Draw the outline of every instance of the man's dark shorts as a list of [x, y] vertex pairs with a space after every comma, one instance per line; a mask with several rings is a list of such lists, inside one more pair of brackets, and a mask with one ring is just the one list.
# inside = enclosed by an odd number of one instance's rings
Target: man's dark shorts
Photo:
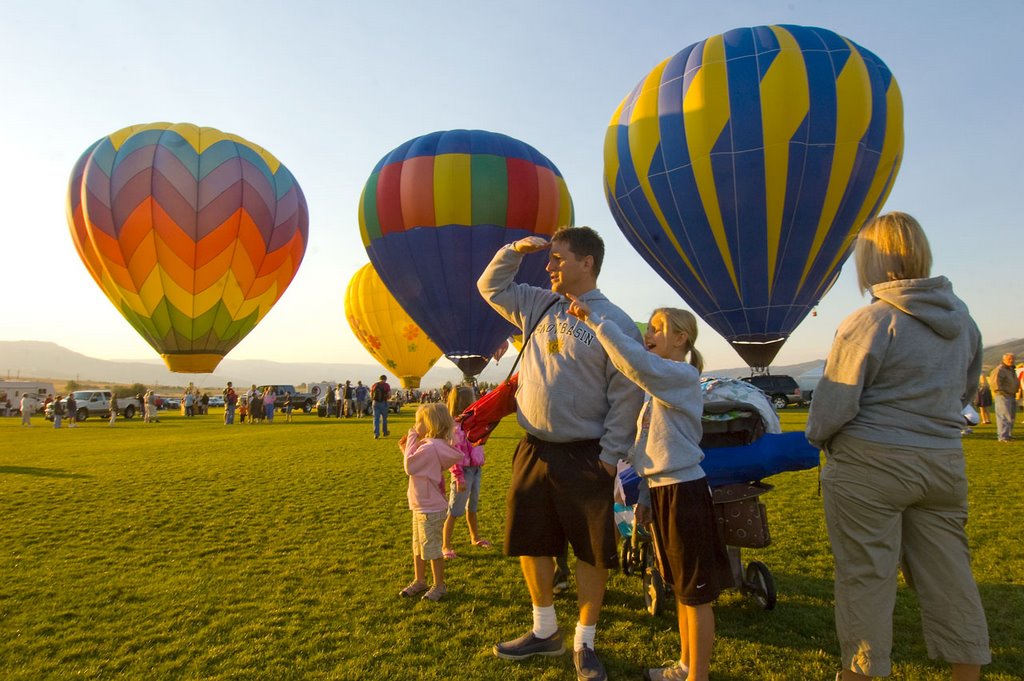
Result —
[[606, 471], [599, 458], [601, 448], [598, 440], [552, 443], [527, 435], [520, 442], [512, 461], [512, 479], [507, 501], [505, 553], [510, 556], [556, 556], [562, 554], [568, 541], [578, 559], [600, 568], [618, 567], [617, 540], [613, 517], [613, 499], [614, 477]]
[[678, 601], [686, 605], [694, 606], [712, 602], [721, 591], [735, 585], [725, 544], [718, 530], [711, 492], [706, 477], [696, 480], [651, 488], [652, 514], [656, 553], [659, 570], [667, 583], [671, 584]]

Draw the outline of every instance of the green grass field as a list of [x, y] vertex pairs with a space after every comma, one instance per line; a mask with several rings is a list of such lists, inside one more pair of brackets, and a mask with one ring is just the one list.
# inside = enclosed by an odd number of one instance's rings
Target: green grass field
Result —
[[[293, 424], [223, 426], [219, 411], [205, 417], [162, 416], [159, 425], [120, 421], [114, 429], [98, 418], [60, 432], [38, 417], [32, 429], [20, 429], [18, 417], [0, 420], [0, 679], [132, 678], [137, 679], [574, 679], [571, 656], [510, 664], [491, 655], [492, 643], [521, 634], [530, 626], [528, 599], [516, 562], [495, 550], [469, 548], [464, 524], [457, 527], [459, 558], [447, 564], [450, 597], [438, 604], [400, 599], [396, 594], [411, 578], [409, 515], [397, 438], [411, 424], [411, 410], [392, 418], [390, 439], [373, 440], [369, 419], [336, 420], [298, 414]], [[719, 629], [711, 676], [718, 681], [830, 679], [838, 667], [831, 603], [831, 561], [817, 489], [816, 470], [770, 477], [776, 489], [765, 496], [774, 544], [743, 555], [767, 563], [778, 586], [778, 606], [768, 613], [735, 591], [723, 595], [716, 608]], [[1024, 442], [997, 444], [992, 426], [983, 426], [965, 440], [971, 486], [969, 532], [977, 577], [988, 615], [994, 659], [985, 679], [1024, 679], [1024, 552], [1018, 520], [1024, 519]], [[614, 573], [596, 643], [612, 679], [639, 679], [644, 667], [668, 662], [679, 650], [672, 611], [655, 619], [644, 612], [639, 577]], [[481, 507], [482, 533], [500, 545], [511, 454], [520, 432], [508, 418], [488, 444]], [[901, 587], [895, 618], [895, 679], [948, 679], [944, 666], [927, 660], [913, 593]], [[571, 637], [576, 601], [571, 593], [557, 601], [560, 625]], [[802, 429], [807, 410], [785, 410], [786, 428]]]

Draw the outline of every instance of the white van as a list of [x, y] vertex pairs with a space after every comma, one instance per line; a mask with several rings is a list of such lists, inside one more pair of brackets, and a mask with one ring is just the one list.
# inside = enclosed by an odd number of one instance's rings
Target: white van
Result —
[[40, 413], [43, 403], [47, 396], [53, 396], [55, 392], [54, 384], [47, 382], [17, 381], [0, 381], [0, 411], [4, 408], [8, 401], [10, 402], [10, 414], [20, 415], [22, 395], [28, 395], [34, 402], [33, 413]]
[[822, 377], [823, 377], [824, 363], [803, 373], [795, 377], [798, 385], [805, 400], [809, 402], [813, 399], [813, 393]]

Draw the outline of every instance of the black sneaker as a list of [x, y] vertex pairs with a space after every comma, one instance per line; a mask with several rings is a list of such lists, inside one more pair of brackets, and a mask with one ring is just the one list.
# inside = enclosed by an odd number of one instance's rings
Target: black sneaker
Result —
[[565, 650], [561, 631], [558, 631], [548, 638], [539, 638], [531, 631], [516, 639], [496, 644], [493, 648], [494, 654], [499, 658], [511, 660], [521, 660], [535, 655], [556, 656], [563, 654]]
[[594, 650], [585, 644], [580, 650], [574, 651], [573, 656], [578, 678], [579, 681], [607, 681], [607, 675], [603, 666], [596, 654]]

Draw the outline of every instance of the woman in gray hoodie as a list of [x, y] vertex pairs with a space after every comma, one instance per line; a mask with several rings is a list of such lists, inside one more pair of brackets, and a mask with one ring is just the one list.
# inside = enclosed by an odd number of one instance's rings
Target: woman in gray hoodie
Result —
[[930, 276], [932, 258], [928, 240], [915, 218], [896, 212], [878, 217], [861, 231], [854, 250], [860, 291], [871, 291], [872, 303], [849, 316], [838, 329], [808, 416], [807, 439], [825, 451], [826, 461], [821, 476], [825, 516], [835, 564], [835, 622], [841, 649], [842, 670], [836, 678], [849, 681], [891, 674], [892, 621], [899, 567], [919, 596], [928, 655], [951, 663], [954, 681], [980, 678], [980, 667], [990, 661], [987, 626], [976, 583], [972, 575], [965, 526], [967, 518], [967, 484], [961, 438], [962, 408], [972, 400], [982, 362], [980, 333], [963, 302], [954, 294], [948, 278]]

